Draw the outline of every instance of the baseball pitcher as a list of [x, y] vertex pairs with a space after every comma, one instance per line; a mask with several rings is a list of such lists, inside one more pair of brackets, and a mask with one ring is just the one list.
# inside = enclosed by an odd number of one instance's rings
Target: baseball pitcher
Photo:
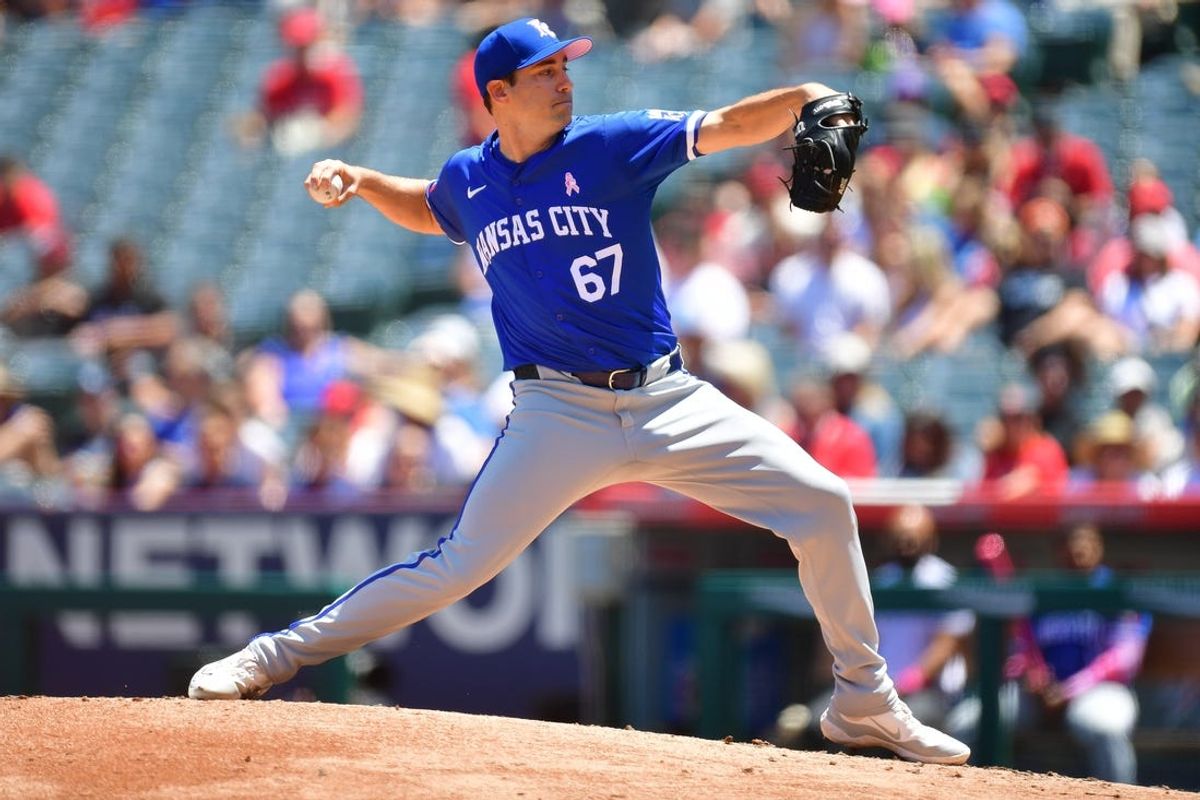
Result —
[[709, 153], [764, 143], [789, 130], [795, 141], [791, 196], [794, 204], [822, 212], [836, 208], [853, 170], [856, 150], [867, 125], [858, 99], [814, 82], [765, 92], [713, 111], [646, 110], [598, 116], [575, 116], [568, 63], [592, 49], [588, 37], [560, 40], [544, 22], [526, 17], [500, 26], [481, 43], [474, 60], [475, 82], [498, 128], [481, 144], [454, 154], [434, 181], [397, 177], [334, 160], [316, 162], [304, 183], [319, 193], [340, 180], [343, 189], [328, 204], [336, 207], [359, 196], [396, 224], [469, 247], [493, 291], [493, 314], [506, 368], [513, 371], [514, 408], [470, 491], [452, 532], [433, 547], [372, 574], [311, 618], [254, 638], [243, 650], [198, 670], [188, 690], [193, 699], [256, 698], [303, 667], [333, 658], [405, 627], [461, 598], [499, 573], [555, 518], [581, 498], [609, 484], [643, 480], [681, 493], [784, 538], [799, 561], [799, 577], [834, 658], [835, 692], [820, 724], [826, 738], [847, 746], [883, 746], [912, 761], [960, 765], [971, 753], [964, 744], [916, 720], [895, 692], [879, 650], [869, 586], [848, 487], [772, 424], [739, 406], [685, 370], [665, 302], [651, 228], [651, 203], [658, 185], [674, 170]]

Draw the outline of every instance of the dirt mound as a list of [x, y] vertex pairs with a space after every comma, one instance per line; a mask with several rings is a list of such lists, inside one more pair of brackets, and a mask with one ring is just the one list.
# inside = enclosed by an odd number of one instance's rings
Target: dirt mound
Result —
[[1182, 797], [1185, 793], [1167, 789], [1134, 787], [995, 769], [923, 766], [892, 760], [785, 750], [762, 743], [726, 743], [628, 730], [395, 708], [281, 702], [197, 702], [178, 699], [148, 699], [0, 697], [0, 798], [78, 798], [373, 797], [439, 799], [680, 798], [905, 798], [1092, 797], [1137, 798]]

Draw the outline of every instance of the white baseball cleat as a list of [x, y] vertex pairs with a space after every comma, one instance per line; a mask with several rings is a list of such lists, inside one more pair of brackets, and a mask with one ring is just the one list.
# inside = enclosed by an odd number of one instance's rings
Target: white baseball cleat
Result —
[[205, 665], [195, 673], [189, 685], [188, 696], [197, 700], [222, 700], [255, 699], [262, 696], [273, 684], [263, 668], [248, 649], [243, 649], [225, 658]]
[[954, 738], [917, 720], [905, 703], [897, 698], [887, 710], [873, 715], [855, 717], [841, 714], [831, 706], [821, 715], [820, 724], [822, 735], [836, 744], [853, 747], [883, 747], [908, 760], [934, 764], [960, 765], [966, 762], [970, 756], [970, 748]]

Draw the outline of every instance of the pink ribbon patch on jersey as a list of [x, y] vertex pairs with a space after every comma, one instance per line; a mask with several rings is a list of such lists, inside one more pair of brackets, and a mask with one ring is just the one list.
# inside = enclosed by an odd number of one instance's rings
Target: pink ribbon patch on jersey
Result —
[[580, 187], [571, 172], [567, 172], [564, 177], [565, 183], [566, 194], [569, 198], [572, 194], [580, 194]]

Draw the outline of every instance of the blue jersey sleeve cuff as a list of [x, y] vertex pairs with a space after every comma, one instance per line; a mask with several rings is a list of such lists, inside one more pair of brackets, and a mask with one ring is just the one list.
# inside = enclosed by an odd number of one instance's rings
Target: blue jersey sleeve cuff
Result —
[[688, 118], [686, 124], [686, 143], [688, 160], [691, 161], [703, 155], [697, 148], [698, 134], [700, 126], [707, 113], [706, 111], [695, 111]]

